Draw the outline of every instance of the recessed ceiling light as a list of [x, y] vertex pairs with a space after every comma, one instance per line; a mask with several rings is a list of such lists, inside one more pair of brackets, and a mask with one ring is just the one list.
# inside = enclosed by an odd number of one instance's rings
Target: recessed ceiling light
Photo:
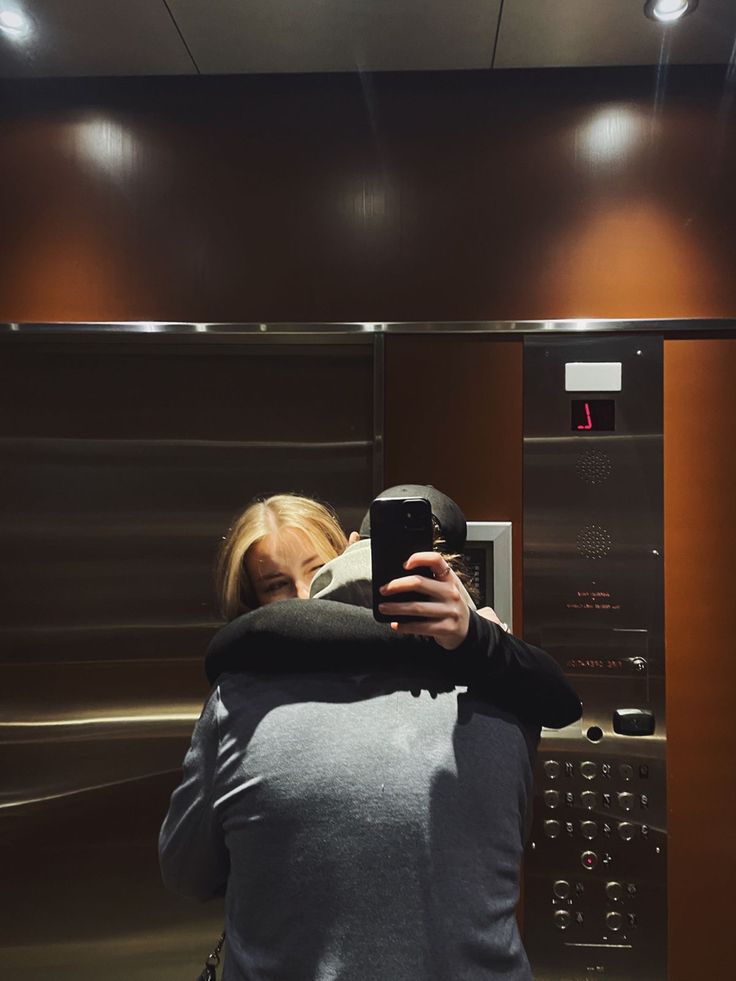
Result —
[[31, 19], [21, 10], [14, 7], [7, 7], [0, 10], [0, 31], [11, 37], [19, 38], [27, 36], [30, 32], [31, 28]]
[[664, 24], [674, 23], [693, 11], [698, 6], [698, 0], [647, 0], [644, 10], [647, 17]]

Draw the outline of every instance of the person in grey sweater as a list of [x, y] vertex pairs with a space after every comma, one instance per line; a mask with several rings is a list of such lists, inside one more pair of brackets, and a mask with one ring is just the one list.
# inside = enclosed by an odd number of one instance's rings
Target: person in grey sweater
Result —
[[194, 731], [180, 786], [175, 790], [159, 840], [162, 872], [167, 887], [201, 900], [225, 893], [227, 938], [224, 981], [530, 981], [531, 976], [515, 920], [523, 844], [530, 818], [533, 761], [541, 725], [563, 726], [580, 716], [580, 703], [553, 660], [471, 610], [464, 639], [449, 651], [430, 638], [399, 634], [375, 620], [360, 599], [370, 578], [369, 550], [359, 541], [322, 570], [311, 587], [316, 601], [288, 599], [235, 619], [218, 633], [207, 652], [206, 669], [213, 688]]

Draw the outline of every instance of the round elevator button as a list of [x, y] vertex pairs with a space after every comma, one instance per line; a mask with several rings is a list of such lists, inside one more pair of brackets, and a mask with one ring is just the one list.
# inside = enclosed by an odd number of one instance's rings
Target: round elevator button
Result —
[[588, 790], [582, 792], [580, 796], [580, 801], [583, 807], [588, 810], [594, 810], [597, 804], [597, 794], [593, 791]]
[[555, 779], [559, 777], [560, 771], [560, 765], [558, 761], [554, 760], [546, 760], [543, 765], [543, 769], [546, 776], [550, 779]]
[[544, 833], [546, 837], [553, 839], [559, 836], [561, 828], [560, 822], [556, 820], [544, 820]]
[[556, 880], [553, 885], [553, 892], [556, 897], [560, 899], [565, 899], [569, 898], [571, 889], [570, 884], [567, 880]]
[[591, 780], [596, 777], [598, 768], [596, 763], [592, 761], [583, 761], [580, 765], [580, 772], [584, 779]]
[[581, 855], [581, 862], [584, 868], [588, 870], [591, 870], [595, 868], [598, 862], [598, 855], [592, 851], [584, 851]]
[[560, 792], [556, 790], [546, 790], [544, 793], [544, 801], [547, 807], [552, 808], [558, 807], [560, 802]]
[[627, 792], [621, 792], [617, 794], [617, 799], [619, 807], [626, 811], [630, 811], [632, 809], [634, 802], [634, 794]]
[[598, 830], [598, 826], [596, 822], [592, 821], [583, 821], [581, 824], [581, 832], [584, 838], [591, 840], [596, 837]]
[[619, 772], [623, 780], [627, 782], [631, 781], [633, 778], [633, 768], [630, 764], [626, 763], [622, 763], [619, 767]]
[[617, 881], [610, 881], [606, 883], [605, 890], [606, 896], [613, 901], [618, 901], [622, 899], [624, 895], [624, 888], [622, 883]]
[[566, 929], [570, 925], [571, 919], [571, 915], [569, 911], [565, 910], [556, 910], [554, 914], [554, 922], [556, 927], [562, 930]]
[[634, 837], [635, 827], [631, 822], [621, 822], [618, 826], [618, 832], [619, 836], [622, 840], [629, 841]]
[[610, 911], [606, 915], [605, 922], [609, 930], [616, 931], [620, 930], [623, 924], [623, 915], [617, 911]]

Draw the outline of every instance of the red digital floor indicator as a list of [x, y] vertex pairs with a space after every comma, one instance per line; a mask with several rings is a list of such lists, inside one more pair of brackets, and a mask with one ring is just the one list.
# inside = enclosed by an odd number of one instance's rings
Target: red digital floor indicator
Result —
[[583, 425], [578, 425], [577, 428], [579, 430], [588, 430], [592, 429], [592, 421], [588, 402], [585, 402], [584, 406], [586, 415], [587, 423]]

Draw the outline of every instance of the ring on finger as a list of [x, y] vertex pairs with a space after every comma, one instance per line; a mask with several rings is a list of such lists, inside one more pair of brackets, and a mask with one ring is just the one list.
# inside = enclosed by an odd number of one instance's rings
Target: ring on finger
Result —
[[446, 564], [441, 572], [434, 572], [433, 576], [435, 580], [444, 581], [449, 575], [451, 571], [450, 567]]

